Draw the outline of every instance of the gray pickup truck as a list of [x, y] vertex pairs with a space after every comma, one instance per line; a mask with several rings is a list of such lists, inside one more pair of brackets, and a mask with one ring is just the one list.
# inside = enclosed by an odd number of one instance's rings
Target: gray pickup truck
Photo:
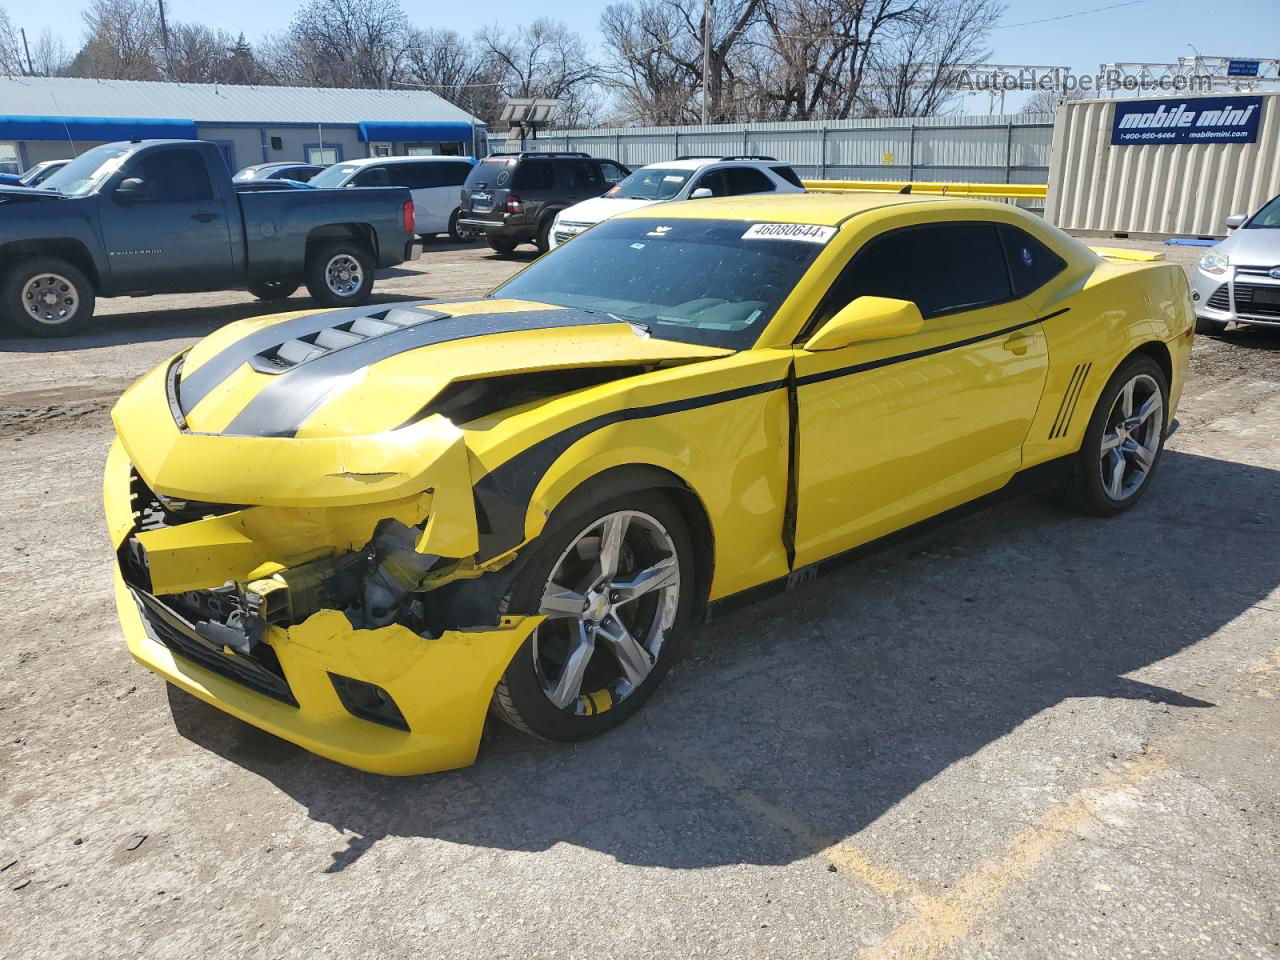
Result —
[[412, 199], [407, 188], [395, 187], [342, 190], [287, 189], [238, 193], [217, 147], [204, 141], [154, 140], [106, 144], [86, 151], [35, 189], [0, 186], [0, 319], [35, 336], [60, 336], [72, 333], [92, 318], [96, 297], [245, 288], [264, 301], [286, 298], [303, 282], [314, 299], [324, 305], [345, 306], [363, 304], [371, 293], [375, 270], [415, 258]]

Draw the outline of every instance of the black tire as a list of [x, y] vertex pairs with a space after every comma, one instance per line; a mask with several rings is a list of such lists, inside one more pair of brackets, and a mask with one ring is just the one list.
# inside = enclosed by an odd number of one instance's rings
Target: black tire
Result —
[[1205, 335], [1215, 337], [1220, 337], [1226, 332], [1228, 325], [1228, 321], [1220, 321], [1198, 316], [1197, 315], [1195, 326], [1197, 334]]
[[647, 677], [624, 698], [594, 715], [575, 715], [556, 707], [543, 691], [535, 664], [535, 633], [518, 650], [496, 688], [492, 705], [495, 715], [517, 729], [538, 738], [558, 742], [578, 742], [601, 735], [624, 722], [644, 705], [681, 653], [681, 632], [689, 621], [694, 604], [694, 552], [682, 513], [668, 498], [654, 491], [641, 491], [608, 500], [567, 517], [553, 514], [531, 551], [517, 561], [521, 565], [514, 575], [511, 587], [502, 605], [504, 613], [532, 613], [538, 610], [545, 587], [563, 553], [581, 533], [603, 517], [620, 510], [637, 511], [658, 520], [672, 540], [679, 565], [679, 594], [674, 622], [664, 635], [657, 659]]
[[[357, 240], [340, 240], [318, 244], [309, 251], [305, 268], [305, 283], [310, 294], [317, 303], [328, 306], [353, 306], [365, 303], [371, 294], [374, 281], [374, 261], [368, 249]], [[355, 275], [349, 276], [347, 282], [351, 288], [349, 293], [342, 293], [341, 272], [333, 279], [336, 287], [332, 287], [327, 276], [330, 265], [338, 261], [334, 268], [339, 270], [344, 263], [341, 258], [347, 258], [346, 263], [354, 263], [359, 269], [358, 284]]]
[[549, 251], [550, 247], [551, 236], [550, 236], [554, 221], [553, 216], [546, 216], [539, 226], [536, 237], [535, 242], [539, 255], [544, 255]]
[[[1073, 458], [1070, 481], [1058, 492], [1058, 499], [1072, 510], [1096, 516], [1110, 517], [1132, 508], [1150, 487], [1164, 450], [1164, 441], [1168, 426], [1169, 390], [1167, 379], [1160, 365], [1150, 356], [1138, 354], [1121, 365], [1102, 390], [1085, 432], [1081, 448]], [[1117, 399], [1125, 385], [1138, 376], [1147, 376], [1156, 384], [1160, 397], [1160, 419], [1156, 452], [1143, 480], [1133, 492], [1120, 498], [1113, 497], [1104, 486], [1102, 472], [1103, 436]]]
[[[48, 338], [69, 336], [83, 328], [92, 318], [96, 304], [95, 291], [87, 276], [76, 266], [61, 258], [49, 256], [36, 256], [18, 260], [6, 271], [0, 284], [0, 317], [9, 325], [34, 336]], [[48, 294], [63, 301], [49, 305], [48, 320], [39, 319], [30, 308], [29, 284], [39, 281], [47, 277]], [[58, 313], [71, 307], [71, 313], [55, 320]]]
[[286, 299], [296, 292], [300, 284], [297, 280], [267, 280], [251, 282], [247, 286], [247, 290], [258, 299], [269, 302]]
[[508, 238], [489, 235], [486, 239], [490, 247], [502, 257], [509, 257], [513, 255], [518, 244], [517, 241]]
[[463, 243], [471, 241], [475, 236], [474, 232], [466, 231], [459, 227], [459, 220], [461, 212], [460, 208], [456, 208], [451, 214], [448, 223], [448, 236], [451, 241], [457, 243]]

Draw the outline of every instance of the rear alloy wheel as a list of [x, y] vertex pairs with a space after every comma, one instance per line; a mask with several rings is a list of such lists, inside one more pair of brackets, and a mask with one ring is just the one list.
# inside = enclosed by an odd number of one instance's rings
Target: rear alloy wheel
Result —
[[1110, 516], [1132, 507], [1148, 488], [1163, 450], [1168, 404], [1168, 388], [1165, 376], [1159, 365], [1150, 357], [1140, 356], [1125, 364], [1112, 378], [1102, 392], [1074, 463], [1072, 480], [1063, 492], [1070, 506], [1095, 515]]
[[546, 617], [516, 655], [495, 692], [494, 712], [517, 728], [548, 740], [572, 742], [596, 736], [623, 722], [643, 704], [670, 667], [674, 630], [685, 621], [692, 597], [692, 552], [680, 512], [665, 498], [656, 494], [636, 494], [589, 512], [551, 532], [516, 578], [508, 608], [526, 609]]
[[28, 333], [42, 337], [57, 337], [70, 335], [85, 325], [92, 317], [95, 306], [95, 294], [87, 276], [71, 263], [54, 257], [32, 257], [18, 262], [8, 271], [0, 288], [0, 312], [7, 321]]
[[300, 284], [297, 280], [266, 280], [252, 282], [247, 285], [248, 291], [259, 300], [268, 301], [275, 301], [286, 299], [296, 292]]
[[539, 227], [535, 242], [539, 255], [545, 254], [549, 251], [551, 243], [551, 238], [550, 236], [553, 225], [553, 218], [548, 215], [543, 221]]
[[351, 240], [318, 245], [309, 254], [306, 267], [306, 286], [312, 297], [319, 303], [330, 306], [347, 306], [363, 304], [372, 292], [374, 264], [367, 250]]

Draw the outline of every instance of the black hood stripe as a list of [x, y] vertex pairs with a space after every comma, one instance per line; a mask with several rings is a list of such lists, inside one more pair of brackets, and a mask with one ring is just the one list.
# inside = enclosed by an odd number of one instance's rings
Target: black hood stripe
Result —
[[607, 315], [572, 309], [543, 309], [511, 312], [445, 317], [385, 334], [313, 359], [281, 374], [259, 392], [223, 431], [224, 435], [291, 437], [347, 376], [361, 369], [396, 355], [440, 343], [491, 335], [532, 330], [623, 323]]
[[[180, 405], [185, 414], [190, 414], [194, 407], [237, 369], [253, 357], [293, 339], [314, 335], [324, 330], [380, 312], [377, 307], [365, 306], [313, 313], [283, 321], [252, 333], [233, 343], [182, 379], [179, 392]], [[432, 303], [437, 301], [417, 301], [383, 307], [414, 307]]]

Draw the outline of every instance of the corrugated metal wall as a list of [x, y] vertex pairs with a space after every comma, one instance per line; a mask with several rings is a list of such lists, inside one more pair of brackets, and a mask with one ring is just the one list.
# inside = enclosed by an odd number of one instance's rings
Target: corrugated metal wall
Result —
[[[803, 178], [1046, 183], [1052, 134], [1052, 114], [962, 116], [775, 123], [550, 131], [525, 142], [525, 149], [544, 151], [585, 151], [592, 155], [613, 158], [633, 168], [686, 155], [764, 154], [792, 164]], [[490, 152], [518, 148], [518, 143], [509, 143], [505, 134], [490, 134]]]
[[1059, 106], [1054, 133], [1046, 218], [1065, 230], [1081, 232], [1147, 234], [1159, 236], [1225, 236], [1225, 218], [1234, 213], [1249, 213], [1280, 192], [1280, 94], [1265, 94], [1258, 139], [1255, 144], [1179, 144], [1119, 146], [1110, 145], [1115, 100], [1070, 101]]

